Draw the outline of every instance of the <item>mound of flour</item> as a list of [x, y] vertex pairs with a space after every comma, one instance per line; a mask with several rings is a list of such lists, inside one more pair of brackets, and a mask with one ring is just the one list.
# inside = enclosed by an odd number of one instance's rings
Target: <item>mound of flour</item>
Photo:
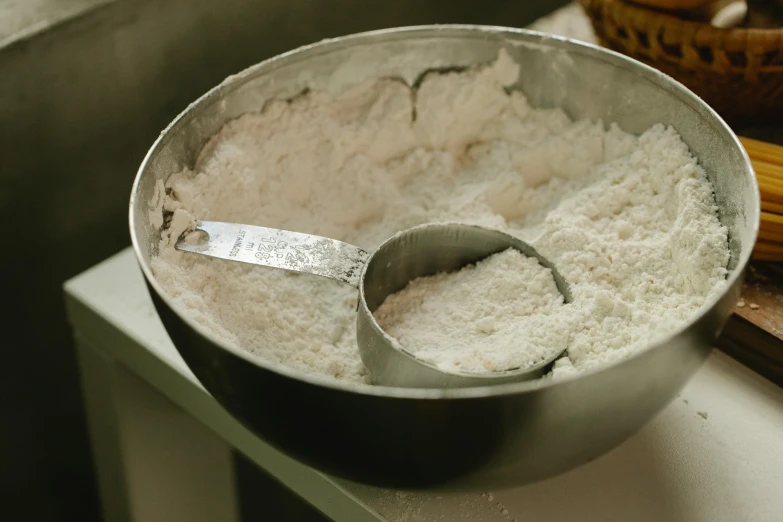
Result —
[[289, 101], [277, 101], [228, 123], [205, 147], [193, 170], [173, 173], [157, 194], [151, 211], [162, 227], [159, 255], [152, 260], [152, 270], [164, 289], [191, 317], [223, 340], [264, 359], [344, 380], [367, 381], [355, 340], [356, 290], [329, 280], [205, 258], [174, 250], [175, 239], [198, 219], [255, 224], [329, 236], [371, 249], [398, 231], [426, 222], [457, 221], [499, 228], [526, 241], [555, 264], [571, 286], [574, 302], [548, 315], [562, 333], [568, 352], [554, 367], [555, 377], [623, 358], [686, 322], [724, 282], [728, 258], [727, 231], [718, 221], [712, 189], [703, 171], [675, 131], [658, 124], [638, 137], [595, 121], [572, 121], [560, 110], [532, 109], [522, 94], [503, 89], [514, 83], [520, 71], [503, 52], [494, 64], [467, 72], [429, 75], [415, 92], [401, 81], [383, 80], [360, 84], [336, 97], [313, 91]]
[[517, 250], [509, 249], [456, 272], [439, 274], [414, 280], [403, 289], [387, 297], [374, 314], [379, 325], [408, 351], [421, 359], [432, 363], [442, 370], [453, 372], [481, 373], [531, 367], [545, 360], [551, 360], [567, 348], [562, 310], [564, 299], [558, 290], [550, 269], [543, 267], [536, 259], [527, 257]]

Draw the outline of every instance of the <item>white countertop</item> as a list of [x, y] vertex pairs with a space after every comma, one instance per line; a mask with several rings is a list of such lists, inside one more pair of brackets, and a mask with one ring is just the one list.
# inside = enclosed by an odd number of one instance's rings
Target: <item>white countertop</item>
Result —
[[278, 453], [232, 419], [200, 386], [172, 344], [156, 314], [132, 252], [128, 249], [66, 283], [70, 312], [76, 335], [99, 347], [248, 456], [252, 460], [331, 517], [352, 522], [379, 520], [379, 515], [391, 521], [480, 521], [484, 522], [535, 521], [685, 521], [692, 522], [783, 521], [783, 390], [721, 353], [714, 352], [676, 400], [638, 434], [608, 454], [587, 465], [544, 482], [503, 491], [445, 495], [396, 492], [352, 484], [329, 478]]

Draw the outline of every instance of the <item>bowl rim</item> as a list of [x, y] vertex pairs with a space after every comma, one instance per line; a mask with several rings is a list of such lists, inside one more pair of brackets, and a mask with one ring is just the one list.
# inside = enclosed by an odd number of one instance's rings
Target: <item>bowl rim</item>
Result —
[[154, 276], [150, 264], [145, 262], [134, 223], [140, 182], [153, 159], [179, 129], [189, 121], [195, 111], [226, 92], [235, 90], [262, 73], [302, 56], [315, 56], [351, 45], [384, 39], [388, 41], [410, 37], [442, 36], [506, 39], [510, 45], [535, 47], [540, 45], [553, 46], [566, 51], [584, 52], [613, 65], [621, 64], [680, 99], [713, 123], [731, 140], [742, 156], [756, 194], [754, 207], [744, 209], [754, 218], [752, 242], [757, 240], [760, 212], [760, 198], [758, 186], [749, 157], [736, 135], [717, 113], [688, 88], [668, 75], [627, 56], [586, 42], [532, 30], [490, 25], [468, 24], [428, 24], [374, 30], [326, 39], [299, 47], [271, 57], [230, 76], [192, 102], [165, 127], [145, 155], [133, 182], [129, 207], [129, 223], [132, 247], [145, 279], [163, 302], [190, 328], [213, 344], [255, 366], [310, 385], [326, 387], [334, 391], [393, 399], [424, 400], [450, 400], [519, 395], [559, 386], [613, 371], [667, 344], [704, 318], [727, 293], [744, 273], [751, 255], [751, 247], [740, 253], [735, 266], [726, 279], [723, 290], [712, 295], [692, 318], [674, 331], [624, 358], [555, 380], [548, 378], [511, 383], [459, 388], [404, 388], [345, 381], [328, 376], [309, 373], [283, 364], [266, 361], [238, 347], [228, 345], [179, 309]]

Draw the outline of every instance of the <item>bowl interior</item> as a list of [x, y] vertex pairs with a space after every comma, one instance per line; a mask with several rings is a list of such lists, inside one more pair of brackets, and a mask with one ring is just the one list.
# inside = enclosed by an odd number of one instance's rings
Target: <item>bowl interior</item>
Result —
[[[502, 47], [522, 66], [515, 88], [523, 91], [533, 107], [562, 108], [572, 119], [591, 118], [619, 124], [626, 131], [639, 134], [658, 122], [673, 126], [698, 158], [714, 186], [721, 222], [729, 228], [731, 256], [729, 280], [734, 281], [747, 262], [756, 236], [759, 211], [758, 189], [747, 157], [730, 129], [698, 98], [665, 75], [622, 56], [589, 45], [522, 30], [468, 26], [431, 26], [381, 31], [327, 41], [281, 55], [231, 77], [193, 104], [169, 126], [151, 149], [138, 174], [131, 201], [131, 229], [133, 240], [148, 279], [153, 279], [148, 264], [156, 252], [159, 233], [150, 220], [150, 204], [157, 182], [186, 167], [193, 167], [203, 146], [226, 122], [247, 112], [260, 111], [268, 100], [293, 97], [307, 89], [338, 92], [370, 78], [395, 77], [413, 86], [427, 71], [465, 67], [494, 60]], [[165, 298], [165, 292], [151, 280], [152, 287]]]

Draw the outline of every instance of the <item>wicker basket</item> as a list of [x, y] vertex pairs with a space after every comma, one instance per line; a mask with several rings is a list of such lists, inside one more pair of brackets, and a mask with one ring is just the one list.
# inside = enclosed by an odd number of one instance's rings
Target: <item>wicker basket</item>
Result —
[[718, 29], [706, 23], [689, 21], [620, 0], [579, 0], [590, 18], [597, 36], [602, 45], [640, 60], [674, 77], [695, 92], [731, 123], [744, 123], [783, 118], [783, 29]]

